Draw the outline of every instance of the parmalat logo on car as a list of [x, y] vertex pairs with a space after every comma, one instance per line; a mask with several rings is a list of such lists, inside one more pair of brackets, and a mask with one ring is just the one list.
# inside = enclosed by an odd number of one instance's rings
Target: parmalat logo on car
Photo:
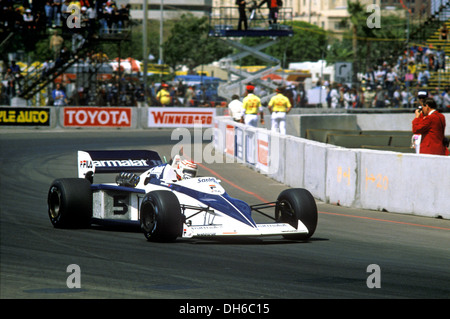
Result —
[[148, 160], [143, 159], [139, 159], [131, 160], [133, 159], [130, 159], [126, 160], [97, 160], [99, 161], [94, 160], [93, 162], [96, 168], [97, 167], [122, 167], [141, 166], [148, 166], [147, 161]]

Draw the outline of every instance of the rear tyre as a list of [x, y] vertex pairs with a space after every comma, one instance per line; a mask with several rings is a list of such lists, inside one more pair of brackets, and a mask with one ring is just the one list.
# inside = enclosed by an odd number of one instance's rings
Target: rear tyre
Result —
[[276, 208], [275, 215], [276, 221], [280, 223], [287, 223], [296, 229], [298, 226], [298, 219], [305, 225], [308, 230], [308, 234], [297, 234], [283, 235], [284, 239], [303, 240], [310, 238], [314, 233], [317, 226], [318, 218], [317, 207], [314, 198], [308, 190], [300, 188], [295, 188], [291, 189], [288, 189], [281, 192], [277, 199], [278, 203]]
[[84, 228], [89, 226], [92, 216], [92, 194], [90, 182], [85, 179], [74, 178], [55, 179], [49, 189], [47, 202], [48, 204], [48, 212], [50, 220], [54, 227], [59, 228]]
[[155, 191], [147, 193], [144, 198], [140, 208], [140, 225], [143, 232], [148, 241], [169, 242], [175, 241], [178, 237], [182, 235], [183, 217], [178, 199], [175, 194], [170, 191], [163, 191]]

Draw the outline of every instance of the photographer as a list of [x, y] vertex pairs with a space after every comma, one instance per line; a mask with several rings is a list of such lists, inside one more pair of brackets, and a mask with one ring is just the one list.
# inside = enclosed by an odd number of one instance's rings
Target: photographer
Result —
[[445, 133], [446, 121], [444, 116], [436, 110], [436, 102], [431, 98], [422, 99], [419, 94], [419, 100], [422, 107], [415, 110], [415, 117], [412, 123], [412, 130], [414, 134], [421, 134], [420, 154], [445, 155], [449, 155], [448, 145], [444, 145], [447, 143], [444, 133]]

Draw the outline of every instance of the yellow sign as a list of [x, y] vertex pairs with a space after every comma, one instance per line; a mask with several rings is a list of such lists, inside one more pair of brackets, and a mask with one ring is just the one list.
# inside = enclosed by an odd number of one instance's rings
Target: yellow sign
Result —
[[[149, 73], [162, 74], [170, 74], [170, 70], [168, 65], [166, 64], [148, 64], [147, 69], [147, 70]], [[144, 69], [143, 63], [141, 66], [141, 71], [145, 70]]]

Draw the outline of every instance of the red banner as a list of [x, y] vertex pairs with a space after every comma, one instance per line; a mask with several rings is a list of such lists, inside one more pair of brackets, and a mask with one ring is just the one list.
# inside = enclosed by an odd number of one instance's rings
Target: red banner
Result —
[[105, 127], [131, 127], [131, 115], [132, 113], [131, 108], [105, 107], [66, 107], [64, 110], [64, 126], [78, 126]]

